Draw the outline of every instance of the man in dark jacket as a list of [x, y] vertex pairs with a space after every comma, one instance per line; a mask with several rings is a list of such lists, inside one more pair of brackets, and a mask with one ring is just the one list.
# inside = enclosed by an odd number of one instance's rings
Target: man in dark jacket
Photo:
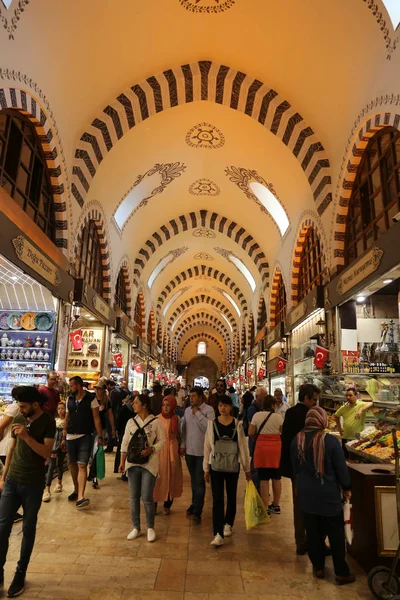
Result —
[[160, 384], [157, 383], [153, 385], [153, 393], [150, 397], [151, 413], [155, 416], [159, 415], [161, 413], [161, 409], [163, 400], [162, 387]]
[[306, 535], [302, 515], [298, 503], [296, 489], [296, 481], [293, 474], [291, 458], [291, 443], [295, 436], [304, 428], [307, 411], [317, 404], [320, 392], [319, 388], [312, 384], [305, 384], [300, 387], [298, 403], [293, 407], [287, 410], [282, 429], [282, 445], [280, 471], [282, 476], [290, 478], [292, 482], [293, 504], [294, 524], [295, 532], [296, 550], [298, 555], [304, 555], [307, 551], [307, 546]]

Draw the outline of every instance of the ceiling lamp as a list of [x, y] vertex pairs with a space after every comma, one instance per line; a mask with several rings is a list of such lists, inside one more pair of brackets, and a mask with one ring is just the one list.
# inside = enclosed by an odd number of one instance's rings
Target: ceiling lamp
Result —
[[278, 200], [268, 188], [258, 182], [254, 181], [248, 186], [268, 212], [278, 227], [282, 237], [285, 234], [289, 226], [289, 220], [287, 214]]
[[399, 0], [383, 0], [383, 3], [388, 13], [393, 26], [393, 29], [396, 30], [400, 22], [400, 5]]

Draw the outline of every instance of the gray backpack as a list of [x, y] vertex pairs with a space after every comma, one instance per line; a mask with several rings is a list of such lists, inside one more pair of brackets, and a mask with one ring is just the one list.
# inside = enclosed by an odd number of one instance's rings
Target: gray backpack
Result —
[[220, 437], [215, 421], [213, 423], [215, 431], [218, 437], [215, 442], [214, 447], [214, 452], [211, 458], [211, 467], [213, 471], [222, 472], [236, 473], [239, 471], [238, 448], [238, 441], [234, 441], [235, 435], [237, 432], [237, 422], [235, 419], [235, 428], [232, 437], [226, 436]]

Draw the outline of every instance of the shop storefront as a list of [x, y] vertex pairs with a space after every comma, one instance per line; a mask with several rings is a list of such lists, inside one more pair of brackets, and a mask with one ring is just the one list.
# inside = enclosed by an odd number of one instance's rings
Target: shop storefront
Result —
[[[290, 336], [291, 343], [290, 360], [290, 374], [292, 378], [293, 400], [294, 405], [298, 400], [298, 392], [301, 385], [305, 383], [312, 383], [320, 387], [325, 365], [328, 355], [326, 329], [326, 322], [324, 308], [323, 287], [315, 287], [287, 316], [285, 330]], [[324, 357], [323, 366], [319, 359], [321, 352]]]
[[271, 395], [274, 395], [275, 389], [280, 388], [289, 402], [290, 396], [290, 379], [287, 375], [287, 359], [289, 351], [288, 344], [290, 339], [284, 336], [284, 324], [281, 322], [269, 332], [265, 338], [265, 347], [267, 351], [266, 371], [267, 383], [266, 387]]
[[87, 383], [90, 390], [101, 376], [108, 375], [108, 368], [106, 360], [110, 337], [110, 327], [115, 328], [115, 312], [83, 279], [77, 279], [75, 283], [71, 330], [69, 336], [69, 340], [66, 375], [67, 379], [73, 376], [79, 376]]
[[11, 221], [4, 214], [0, 212], [0, 226], [3, 233], [0, 239], [0, 400], [10, 403], [12, 388], [16, 385], [40, 385], [46, 383], [46, 373], [53, 368], [57, 360], [57, 334], [61, 301], [71, 301], [73, 290], [73, 278], [50, 258]]
[[128, 381], [128, 372], [130, 363], [131, 347], [135, 339], [135, 334], [133, 329], [129, 324], [129, 319], [125, 316], [117, 316], [115, 330], [111, 331], [109, 346], [108, 358], [109, 374], [111, 378], [118, 382], [123, 380]]

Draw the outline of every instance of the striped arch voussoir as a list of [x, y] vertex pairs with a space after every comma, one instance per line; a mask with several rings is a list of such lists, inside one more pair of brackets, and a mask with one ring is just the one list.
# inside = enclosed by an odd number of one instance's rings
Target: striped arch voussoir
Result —
[[205, 312], [199, 312], [195, 314], [190, 316], [182, 321], [176, 329], [174, 336], [177, 342], [179, 343], [179, 340], [187, 330], [187, 328], [195, 327], [201, 325], [208, 325], [215, 328], [224, 338], [227, 343], [228, 343], [230, 339], [230, 335], [226, 325], [220, 320], [216, 317]]
[[323, 213], [332, 200], [331, 185], [331, 167], [325, 149], [313, 130], [289, 102], [264, 83], [230, 67], [207, 61], [200, 61], [167, 70], [150, 77], [126, 90], [102, 111], [82, 135], [76, 149], [74, 158], [72, 192], [78, 203], [82, 206], [96, 172], [99, 166], [107, 154], [125, 134], [139, 123], [164, 110], [191, 102], [207, 101], [222, 105], [241, 112], [252, 118], [277, 137], [286, 145], [297, 159], [309, 182], [319, 214]]
[[146, 332], [146, 326], [145, 309], [145, 305], [144, 294], [143, 293], [140, 289], [137, 295], [136, 302], [137, 304], [138, 302], [140, 306], [141, 322], [141, 330], [140, 337], [145, 340]]
[[124, 279], [126, 294], [126, 300], [128, 315], [126, 316], [132, 316], [132, 294], [130, 274], [130, 268], [127, 259], [123, 259], [121, 262], [117, 271], [117, 277], [121, 271]]
[[210, 334], [204, 333], [205, 334], [198, 333], [194, 334], [187, 339], [182, 346], [180, 350], [180, 355], [182, 355], [187, 345], [191, 342], [195, 340], [200, 340], [206, 339], [211, 341], [217, 345], [223, 357], [224, 355], [224, 350], [221, 344], [215, 337]]
[[62, 175], [62, 166], [54, 136], [51, 126], [46, 114], [36, 99], [34, 98], [26, 91], [14, 88], [0, 88], [0, 110], [5, 109], [14, 109], [29, 118], [35, 127], [43, 149], [50, 177], [55, 212], [56, 230], [56, 238], [55, 242], [58, 247], [66, 249], [68, 246], [68, 234], [67, 201]]
[[194, 305], [204, 303], [214, 307], [224, 314], [228, 318], [235, 332], [237, 328], [237, 325], [235, 319], [230, 311], [219, 301], [203, 294], [201, 295], [192, 297], [181, 304], [174, 312], [171, 316], [168, 322], [168, 331], [172, 326], [172, 325], [178, 316], [187, 309]]
[[270, 300], [270, 328], [272, 329], [277, 325], [276, 320], [276, 311], [278, 296], [278, 291], [281, 280], [283, 281], [281, 269], [277, 267], [275, 270], [274, 276], [272, 282]]
[[258, 244], [250, 234], [242, 227], [235, 222], [208, 210], [199, 210], [173, 219], [153, 233], [140, 250], [134, 264], [134, 285], [138, 286], [139, 281], [143, 270], [153, 254], [167, 241], [183, 232], [201, 227], [208, 228], [225, 235], [231, 239], [241, 247], [252, 260], [256, 267], [263, 283], [264, 287], [268, 287], [269, 283], [269, 266], [265, 255]]
[[155, 321], [155, 316], [153, 308], [150, 312], [148, 322], [148, 326], [151, 325], [152, 339], [152, 343], [155, 343], [156, 332]]
[[292, 269], [292, 293], [291, 298], [293, 307], [297, 305], [298, 299], [299, 285], [298, 285], [300, 269], [300, 262], [303, 250], [307, 232], [312, 227], [318, 236], [322, 254], [324, 254], [324, 250], [323, 239], [319, 232], [318, 226], [312, 218], [307, 218], [301, 223], [295, 244], [293, 256]]
[[358, 132], [351, 150], [340, 191], [337, 205], [336, 216], [336, 221], [334, 225], [333, 258], [333, 266], [339, 267], [344, 265], [344, 252], [345, 232], [349, 201], [351, 194], [358, 167], [362, 159], [365, 150], [371, 137], [380, 130], [386, 127], [392, 127], [400, 131], [400, 114], [386, 112], [374, 115], [367, 120]]
[[80, 229], [76, 240], [76, 244], [74, 250], [74, 255], [76, 256], [79, 250], [82, 232], [84, 228], [90, 221], [94, 221], [98, 234], [100, 243], [102, 259], [103, 288], [104, 292], [102, 297], [110, 303], [111, 297], [111, 269], [109, 248], [104, 220], [102, 215], [98, 209], [94, 208], [89, 210], [83, 218], [80, 224]]
[[258, 305], [257, 316], [257, 333], [263, 323], [261, 321], [262, 317], [263, 309], [264, 306], [265, 313], [266, 315], [266, 309], [265, 300], [263, 295], [261, 295], [259, 299]]
[[169, 282], [161, 293], [158, 299], [157, 310], [159, 314], [165, 302], [170, 294], [181, 284], [193, 278], [199, 278], [206, 277], [215, 279], [218, 282], [228, 287], [228, 288], [236, 297], [242, 308], [245, 317], [247, 316], [248, 310], [248, 304], [243, 294], [240, 289], [228, 276], [214, 268], [203, 265], [197, 265], [182, 272]]

